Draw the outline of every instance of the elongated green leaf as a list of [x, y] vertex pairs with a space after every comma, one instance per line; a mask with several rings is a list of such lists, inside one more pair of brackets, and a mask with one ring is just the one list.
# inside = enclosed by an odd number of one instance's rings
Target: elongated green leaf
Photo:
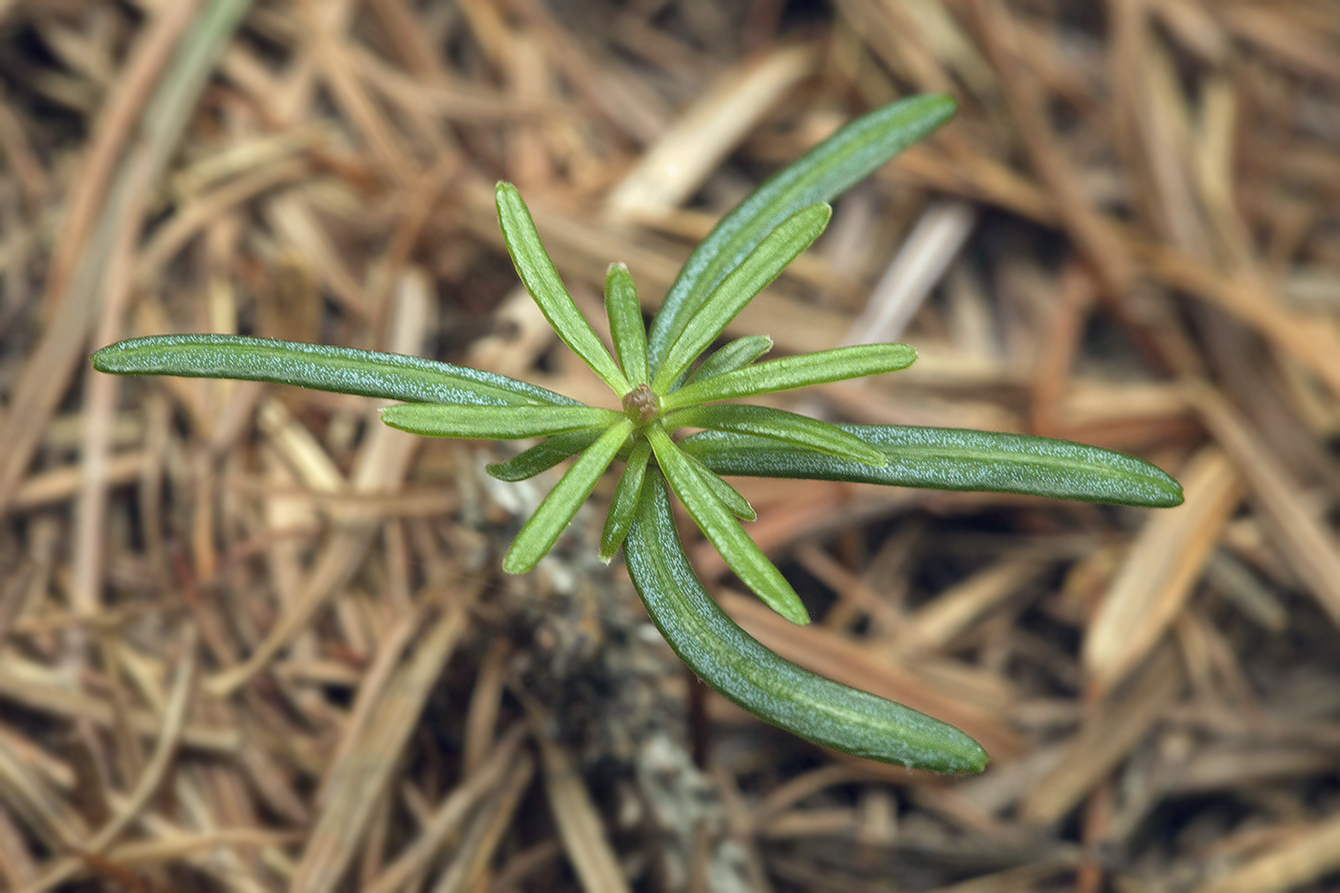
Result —
[[503, 462], [486, 465], [486, 471], [490, 476], [502, 481], [515, 482], [528, 479], [564, 461], [591, 446], [608, 427], [603, 426], [579, 429], [550, 436], [541, 443]]
[[781, 441], [800, 448], [814, 450], [859, 462], [879, 466], [887, 464], [887, 457], [878, 449], [834, 425], [794, 413], [769, 407], [741, 404], [710, 404], [691, 407], [668, 414], [662, 421], [668, 431], [681, 427], [691, 427], [753, 435]]
[[706, 402], [743, 397], [900, 370], [911, 365], [916, 359], [915, 350], [904, 344], [873, 344], [850, 346], [767, 361], [704, 379], [662, 397], [662, 409], [666, 412]]
[[705, 466], [695, 458], [680, 452], [697, 473], [703, 482], [712, 492], [721, 506], [737, 519], [747, 522], [757, 520], [757, 515], [748, 500], [728, 482]]
[[808, 614], [795, 591], [722, 504], [711, 487], [704, 481], [690, 461], [657, 425], [645, 429], [659, 466], [695, 523], [719, 552], [726, 563], [748, 588], [782, 616], [794, 623], [805, 624], [809, 622]]
[[754, 362], [773, 348], [773, 340], [765, 335], [750, 335], [732, 341], [710, 355], [684, 379], [686, 385], [743, 367]]
[[125, 340], [98, 350], [92, 357], [93, 366], [101, 372], [134, 375], [160, 375], [264, 381], [341, 393], [422, 403], [443, 403], [488, 406], [531, 404], [578, 406], [578, 401], [536, 386], [500, 375], [404, 355], [242, 336], [193, 334], [152, 336]]
[[701, 353], [706, 350], [743, 308], [770, 283], [823, 232], [831, 216], [831, 207], [820, 202], [802, 208], [782, 221], [735, 267], [719, 283], [688, 320], [679, 336], [670, 347], [662, 364], [653, 379], [652, 388], [658, 393], [665, 393]]
[[652, 373], [656, 374], [667, 351], [707, 295], [777, 224], [804, 206], [831, 200], [900, 152], [948, 121], [955, 111], [954, 100], [943, 94], [913, 96], [876, 110], [849, 123], [752, 193], [746, 200], [726, 215], [688, 258], [654, 320], [649, 334], [649, 354]]
[[648, 384], [649, 379], [647, 361], [646, 327], [643, 319], [634, 281], [623, 263], [615, 263], [608, 268], [605, 290], [606, 311], [612, 339], [621, 368], [630, 385]]
[[575, 514], [590, 495], [596, 483], [633, 430], [633, 423], [626, 418], [611, 427], [570, 467], [519, 532], [503, 560], [503, 568], [506, 573], [517, 574], [529, 572], [549, 550]]
[[976, 742], [955, 728], [909, 708], [819, 676], [777, 655], [742, 630], [703, 589], [687, 560], [677, 534], [664, 481], [653, 471], [644, 485], [636, 519], [629, 532], [625, 552], [629, 574], [651, 619], [680, 658], [710, 687], [755, 716], [820, 745], [878, 761], [944, 773], [976, 773], [984, 770], [988, 756]]
[[515, 268], [525, 286], [559, 337], [600, 377], [621, 397], [630, 390], [630, 385], [600, 341], [566, 289], [542, 243], [529, 211], [516, 188], [509, 183], [499, 181], [495, 191], [496, 205], [501, 229]]
[[935, 489], [1017, 493], [1083, 501], [1166, 508], [1182, 503], [1181, 485], [1161, 470], [1138, 458], [1086, 445], [1055, 439], [960, 429], [844, 425], [840, 428], [880, 449], [889, 458], [886, 467], [875, 467], [785, 446], [773, 440], [739, 434], [704, 432], [685, 439], [679, 446], [718, 473], [749, 476], [837, 480]]
[[516, 439], [553, 434], [615, 423], [622, 415], [612, 410], [583, 406], [520, 406], [498, 407], [454, 406], [431, 404], [398, 404], [381, 410], [382, 421], [389, 426], [412, 433], [431, 437], [485, 439]]
[[603, 527], [600, 548], [600, 558], [609, 563], [623, 543], [636, 512], [651, 452], [649, 443], [644, 439], [638, 439], [631, 452], [617, 486]]

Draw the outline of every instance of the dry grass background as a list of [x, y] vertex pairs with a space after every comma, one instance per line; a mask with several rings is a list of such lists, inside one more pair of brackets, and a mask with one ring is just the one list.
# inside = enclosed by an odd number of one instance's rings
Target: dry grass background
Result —
[[[831, 6], [767, 0], [433, 0], [3, 0], [0, 20], [0, 886], [13, 890], [1033, 890], [1332, 890], [1340, 877], [1340, 556], [1333, 523], [1340, 486], [1340, 15], [1332, 0], [836, 0]], [[855, 421], [997, 428], [1085, 440], [1147, 456], [1184, 481], [1186, 506], [1163, 512], [809, 483], [742, 482], [761, 515], [752, 532], [801, 585], [818, 622], [795, 629], [735, 591], [708, 549], [694, 552], [731, 614], [790, 659], [954, 721], [987, 745], [994, 762], [978, 779], [939, 779], [823, 753], [701, 693], [651, 631], [621, 570], [595, 562], [596, 513], [584, 514], [542, 568], [522, 579], [499, 574], [498, 555], [545, 486], [495, 484], [480, 473], [494, 446], [415, 440], [378, 425], [372, 401], [232, 382], [111, 380], [88, 370], [88, 351], [123, 336], [174, 331], [243, 332], [436, 356], [531, 379], [579, 397], [599, 393], [519, 290], [496, 231], [490, 184], [516, 181], [579, 302], [594, 312], [606, 263], [627, 261], [652, 309], [695, 238], [754, 184], [850, 117], [899, 95], [951, 90], [963, 105], [959, 119], [840, 200], [829, 235], [738, 322], [796, 352], [858, 339], [911, 341], [923, 358], [910, 372], [800, 397], [805, 410]]]

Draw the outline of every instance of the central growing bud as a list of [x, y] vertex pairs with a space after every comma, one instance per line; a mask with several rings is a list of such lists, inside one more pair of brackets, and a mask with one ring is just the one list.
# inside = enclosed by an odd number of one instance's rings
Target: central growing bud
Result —
[[660, 415], [660, 400], [647, 384], [639, 384], [622, 398], [622, 407], [628, 418], [640, 426], [646, 425], [656, 420]]

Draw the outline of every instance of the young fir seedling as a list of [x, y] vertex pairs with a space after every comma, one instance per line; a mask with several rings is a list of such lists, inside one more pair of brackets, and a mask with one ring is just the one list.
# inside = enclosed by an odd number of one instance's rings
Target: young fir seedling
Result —
[[[944, 772], [980, 772], [987, 760], [981, 747], [957, 729], [907, 708], [821, 677], [786, 661], [744, 633], [704, 591], [688, 564], [674, 527], [668, 496], [671, 490], [739, 579], [782, 616], [797, 624], [809, 621], [798, 595], [740, 525], [756, 517], [750, 504], [721, 475], [811, 478], [965, 490], [991, 490], [1150, 506], [1176, 505], [1182, 498], [1177, 482], [1141, 460], [1077, 444], [1040, 438], [952, 429], [834, 425], [770, 407], [724, 401], [904, 369], [916, 359], [914, 349], [902, 344], [860, 345], [759, 362], [773, 344], [760, 334], [741, 338], [702, 358], [746, 304], [822, 233], [830, 217], [829, 200], [953, 115], [952, 99], [927, 95], [898, 102], [852, 122], [764, 185], [724, 218], [687, 261], [648, 331], [630, 272], [620, 263], [610, 265], [604, 289], [613, 354], [609, 353], [564, 286], [515, 187], [499, 182], [495, 194], [502, 233], [520, 278], [560, 338], [609, 386], [622, 409], [597, 408], [509, 377], [411, 357], [245, 337], [189, 335], [132, 339], [97, 351], [92, 360], [99, 371], [263, 380], [406, 401], [381, 411], [385, 424], [426, 436], [478, 439], [544, 438], [541, 443], [487, 470], [500, 480], [519, 481], [576, 457], [515, 538], [502, 563], [508, 573], [526, 573], [543, 558], [612, 463], [622, 461], [622, 471], [604, 524], [599, 551], [607, 562], [623, 546], [629, 573], [652, 619], [681, 658], [710, 685], [756, 715], [819, 743], [861, 756]], [[702, 430], [680, 441], [674, 435], [685, 427]]]

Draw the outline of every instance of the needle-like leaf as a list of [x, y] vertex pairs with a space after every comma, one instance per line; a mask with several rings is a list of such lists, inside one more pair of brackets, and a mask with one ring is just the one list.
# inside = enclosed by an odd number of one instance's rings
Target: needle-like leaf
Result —
[[658, 372], [664, 356], [706, 296], [778, 224], [800, 208], [818, 202], [828, 202], [907, 147], [919, 141], [951, 118], [956, 108], [953, 99], [943, 93], [910, 97], [876, 110], [848, 124], [776, 175], [720, 220], [706, 239], [690, 255], [653, 321], [649, 333], [649, 358], [653, 375]]
[[744, 404], [711, 404], [695, 406], [666, 415], [663, 423], [667, 430], [689, 427], [754, 435], [784, 442], [803, 449], [815, 450], [835, 456], [877, 466], [887, 464], [887, 458], [880, 450], [836, 426], [798, 414], [769, 407]]
[[623, 263], [614, 263], [608, 268], [605, 289], [606, 310], [611, 336], [622, 371], [630, 384], [634, 386], [648, 383], [646, 328], [643, 319], [634, 281]]
[[879, 761], [945, 773], [975, 773], [984, 770], [988, 755], [969, 736], [946, 724], [914, 710], [819, 676], [777, 655], [741, 629], [714, 601], [697, 579], [680, 544], [664, 481], [653, 471], [644, 485], [638, 513], [624, 549], [629, 574], [653, 622], [682, 660], [712, 688], [756, 716], [824, 746]]
[[520, 278], [550, 324], [562, 340], [620, 397], [630, 390], [631, 386], [576, 305], [563, 283], [542, 243], [529, 211], [516, 188], [509, 183], [501, 182], [496, 186], [495, 196], [500, 225], [507, 248]]
[[1138, 458], [1078, 443], [1041, 437], [960, 429], [844, 425], [840, 428], [883, 451], [889, 462], [881, 468], [787, 446], [775, 440], [739, 434], [708, 431], [685, 438], [679, 446], [719, 474], [785, 478], [835, 480], [951, 490], [1007, 492], [1086, 501], [1167, 508], [1183, 502], [1181, 486], [1162, 470]]
[[92, 355], [93, 366], [101, 372], [134, 375], [161, 375], [265, 381], [327, 391], [419, 403], [445, 403], [490, 406], [533, 404], [580, 406], [579, 402], [540, 387], [501, 375], [405, 355], [234, 335], [191, 334], [150, 336], [125, 340], [101, 349]]
[[664, 394], [701, 353], [708, 348], [740, 311], [771, 282], [822, 233], [831, 217], [831, 207], [820, 203], [803, 207], [784, 220], [763, 239], [742, 262], [726, 275], [687, 322], [678, 338], [670, 347], [662, 364], [652, 381], [652, 390]]
[[631, 452], [617, 486], [603, 527], [600, 548], [600, 556], [603, 561], [609, 562], [623, 543], [636, 511], [651, 452], [649, 443], [644, 439], [638, 439]]
[[759, 597], [782, 616], [794, 623], [805, 624], [809, 622], [808, 614], [795, 591], [752, 540], [696, 471], [689, 460], [659, 427], [651, 426], [646, 431], [661, 470], [696, 524], [721, 555], [729, 568]]
[[515, 482], [528, 479], [564, 461], [591, 446], [608, 427], [603, 426], [579, 429], [550, 436], [540, 443], [503, 462], [486, 465], [485, 470], [490, 476], [502, 481]]
[[730, 371], [743, 367], [755, 361], [770, 351], [774, 345], [772, 339], [765, 335], [749, 335], [730, 342], [711, 354], [695, 369], [690, 372], [684, 381], [684, 386]]
[[742, 368], [699, 381], [662, 397], [662, 409], [666, 412], [702, 403], [755, 395], [900, 370], [915, 362], [916, 352], [911, 347], [901, 344], [872, 344], [851, 346], [772, 360]]
[[614, 423], [623, 416], [613, 410], [584, 406], [519, 406], [497, 407], [459, 406], [431, 404], [398, 404], [381, 410], [382, 421], [389, 426], [412, 433], [432, 437], [481, 439], [515, 439], [552, 434]]
[[525, 573], [532, 569], [549, 550], [575, 514], [590, 495], [596, 484], [633, 429], [633, 423], [626, 418], [611, 427], [569, 467], [559, 482], [546, 496], [534, 514], [520, 530], [503, 560], [503, 571], [513, 574]]
[[757, 515], [748, 500], [728, 482], [693, 457], [680, 451], [724, 508], [733, 516], [742, 521], [753, 521], [757, 519]]

